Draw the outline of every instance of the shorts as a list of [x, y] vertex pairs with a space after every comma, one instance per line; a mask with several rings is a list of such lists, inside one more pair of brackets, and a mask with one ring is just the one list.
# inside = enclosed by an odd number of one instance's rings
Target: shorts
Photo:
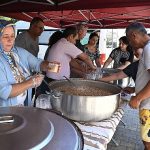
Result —
[[146, 109], [142, 109], [142, 111], [141, 109], [139, 113], [140, 117], [140, 122], [141, 136], [142, 140], [146, 142], [150, 142], [150, 110]]

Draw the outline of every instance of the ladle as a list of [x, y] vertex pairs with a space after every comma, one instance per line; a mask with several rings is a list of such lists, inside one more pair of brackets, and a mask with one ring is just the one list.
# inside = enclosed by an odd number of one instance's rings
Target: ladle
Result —
[[[59, 96], [58, 97], [54, 94], [55, 92], [55, 90], [50, 87], [49, 83], [45, 80], [43, 78], [43, 81], [48, 87], [50, 91], [51, 92], [47, 91], [46, 90], [46, 94], [52, 95], [53, 97], [58, 98]], [[57, 91], [57, 93], [58, 93], [58, 92]]]
[[74, 86], [76, 86], [74, 82], [71, 81], [68, 77], [64, 76], [63, 76], [66, 80]]
[[43, 81], [46, 85], [47, 85], [50, 90], [52, 90], [48, 83], [44, 78]]

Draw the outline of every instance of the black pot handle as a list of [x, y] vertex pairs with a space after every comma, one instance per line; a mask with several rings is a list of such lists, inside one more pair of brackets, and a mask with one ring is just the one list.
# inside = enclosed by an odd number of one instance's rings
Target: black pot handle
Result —
[[55, 93], [58, 91], [52, 90], [48, 91], [46, 91], [46, 95], [47, 94], [53, 97], [54, 98], [58, 99], [61, 98], [61, 94], [57, 96]]

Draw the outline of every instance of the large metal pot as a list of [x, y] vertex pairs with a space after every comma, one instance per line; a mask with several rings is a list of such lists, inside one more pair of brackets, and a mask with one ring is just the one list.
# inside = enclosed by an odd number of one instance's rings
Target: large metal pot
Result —
[[[118, 80], [114, 81], [112, 81], [112, 83], [117, 85], [123, 88], [128, 86], [130, 82], [130, 78], [128, 77]], [[103, 68], [102, 71], [102, 76], [108, 76], [112, 74], [120, 72], [122, 70], [110, 68]]]
[[119, 105], [120, 101], [120, 96], [121, 88], [115, 85], [108, 83], [97, 81], [88, 80], [80, 79], [71, 79], [72, 82], [76, 84], [76, 88], [83, 86], [95, 88], [100, 88], [110, 92], [114, 94], [107, 96], [85, 96], [69, 95], [63, 92], [56, 90], [59, 87], [65, 85], [70, 85], [70, 89], [74, 85], [70, 83], [66, 80], [54, 81], [49, 84], [51, 89], [52, 89], [51, 96], [51, 100], [52, 108], [56, 109], [56, 110], [61, 112], [62, 114], [70, 119], [78, 121], [98, 121], [111, 117], [111, 115], [115, 112]]

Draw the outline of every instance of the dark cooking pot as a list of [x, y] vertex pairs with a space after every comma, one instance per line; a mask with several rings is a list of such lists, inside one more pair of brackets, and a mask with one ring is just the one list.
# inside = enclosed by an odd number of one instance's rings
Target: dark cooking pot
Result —
[[41, 109], [28, 107], [2, 107], [4, 108], [0, 108], [0, 149], [3, 150], [57, 150], [83, 150], [83, 137], [77, 126], [72, 122], [64, 117], [60, 116], [55, 113], [46, 111]]
[[[117, 86], [112, 84], [99, 81], [86, 80], [82, 79], [71, 79], [71, 81], [75, 84], [72, 84], [66, 80], [54, 81], [49, 84], [50, 88], [52, 89], [51, 94], [51, 101], [52, 107], [58, 111], [59, 111], [65, 116], [73, 120], [80, 121], [99, 121], [103, 119], [109, 118], [115, 112], [119, 105], [120, 101], [120, 96], [121, 88]], [[58, 87], [69, 86], [71, 90], [73, 88], [80, 89], [80, 87], [84, 87], [85, 89], [85, 93], [88, 93], [88, 96], [81, 95], [71, 94], [67, 92], [63, 92], [62, 90], [57, 90], [60, 88]], [[109, 93], [111, 95], [104, 96], [100, 96], [99, 93], [98, 94], [93, 96], [92, 93], [90, 94], [91, 91], [86, 92], [86, 87], [89, 87], [93, 89], [93, 91], [98, 90], [96, 89], [101, 89]]]
[[[130, 78], [128, 77], [118, 80], [110, 82], [114, 84], [115, 84], [123, 88], [128, 86], [130, 82]], [[120, 72], [122, 70], [110, 68], [102, 68], [102, 76], [110, 76], [112, 74]]]

